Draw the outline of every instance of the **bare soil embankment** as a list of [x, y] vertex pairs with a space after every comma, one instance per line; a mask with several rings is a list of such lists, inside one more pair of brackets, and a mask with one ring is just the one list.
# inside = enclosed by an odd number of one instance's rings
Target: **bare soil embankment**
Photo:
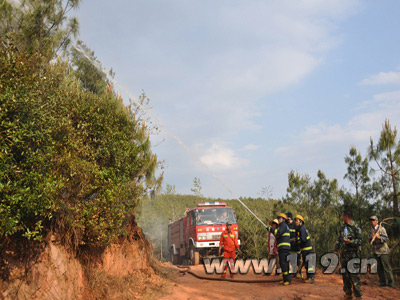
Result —
[[122, 239], [116, 244], [110, 246], [100, 253], [86, 255], [84, 260], [76, 258], [53, 236], [49, 236], [45, 245], [34, 260], [23, 259], [11, 251], [7, 251], [6, 266], [8, 271], [7, 278], [0, 281], [0, 299], [37, 300], [49, 299], [76, 300], [83, 299], [87, 300], [96, 299], [153, 299], [159, 297], [159, 290], [166, 284], [151, 266], [150, 248], [140, 229], [136, 228], [132, 236]]

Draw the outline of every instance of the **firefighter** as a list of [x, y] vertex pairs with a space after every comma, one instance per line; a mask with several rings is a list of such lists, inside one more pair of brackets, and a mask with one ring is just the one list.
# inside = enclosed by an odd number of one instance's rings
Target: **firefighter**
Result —
[[304, 224], [304, 218], [300, 215], [295, 216], [295, 220], [297, 227], [297, 231], [298, 235], [297, 240], [298, 246], [301, 251], [302, 260], [306, 270], [307, 277], [304, 282], [310, 283], [314, 283], [315, 280], [314, 275], [315, 271], [311, 263], [310, 264], [310, 259], [311, 258], [307, 259], [307, 256], [312, 253], [312, 246], [310, 236]]
[[229, 216], [227, 211], [222, 212], [224, 213], [217, 219], [221, 222], [225, 222], [224, 223], [228, 221], [229, 220]]
[[[234, 271], [234, 265], [236, 254], [236, 249], [238, 249], [240, 255], [241, 251], [239, 247], [238, 240], [238, 239], [235, 233], [231, 230], [232, 224], [229, 220], [226, 224], [226, 228], [227, 229], [222, 232], [220, 240], [220, 244], [218, 252], [218, 256], [222, 255], [221, 254], [221, 248], [224, 247], [223, 257], [224, 265], [224, 270], [222, 275], [220, 276], [225, 279], [229, 264], [231, 265], [231, 271]], [[233, 279], [234, 275], [232, 272], [229, 276]]]
[[337, 254], [340, 250], [341, 254], [340, 260], [341, 266], [344, 271], [342, 274], [343, 282], [343, 289], [345, 293], [344, 299], [352, 299], [353, 291], [356, 298], [361, 299], [362, 294], [361, 289], [360, 274], [352, 272], [347, 267], [350, 260], [354, 258], [359, 258], [359, 249], [361, 245], [362, 241], [362, 233], [360, 227], [354, 222], [353, 217], [352, 210], [348, 208], [345, 208], [342, 215], [343, 219], [343, 224], [340, 230], [338, 240], [335, 246], [335, 254]]
[[301, 252], [297, 242], [297, 237], [296, 224], [293, 220], [293, 216], [291, 212], [287, 212], [289, 213], [286, 213], [287, 219], [286, 224], [287, 222], [290, 232], [290, 239], [291, 247], [290, 254], [295, 254], [297, 257], [297, 271], [296, 278], [302, 278], [302, 273], [301, 275], [302, 270], [301, 257]]
[[290, 247], [290, 231], [288, 226], [285, 221], [286, 221], [287, 217], [285, 214], [281, 213], [277, 218], [279, 223], [279, 228], [274, 230], [271, 226], [267, 226], [267, 229], [272, 232], [275, 236], [277, 240], [277, 244], [279, 257], [279, 262], [282, 270], [283, 280], [279, 283], [286, 286], [290, 285], [292, 277], [289, 271], [289, 263], [287, 259], [289, 255]]
[[[276, 261], [274, 268], [275, 270], [275, 275], [279, 275], [277, 271], [279, 268], [279, 259], [278, 252], [277, 243], [276, 239], [274, 235], [270, 230], [268, 233], [267, 249], [268, 255], [268, 260], [275, 259]], [[277, 229], [279, 225], [279, 223], [277, 219], [272, 220], [274, 221], [269, 221], [268, 225], [272, 226], [273, 229]], [[270, 275], [269, 273], [265, 273], [265, 275]]]

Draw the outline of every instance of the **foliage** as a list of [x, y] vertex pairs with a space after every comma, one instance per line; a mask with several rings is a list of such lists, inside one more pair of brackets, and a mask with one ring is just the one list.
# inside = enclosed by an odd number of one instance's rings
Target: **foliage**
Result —
[[369, 173], [369, 166], [367, 158], [363, 160], [360, 153], [355, 147], [351, 147], [349, 152], [349, 156], [345, 156], [345, 161], [348, 166], [347, 168], [347, 172], [344, 176], [344, 178], [349, 180], [355, 189], [355, 195], [356, 201], [358, 206], [361, 206], [364, 201], [368, 198], [369, 190], [368, 183], [370, 179], [368, 175]]
[[57, 106], [57, 99], [46, 93], [50, 84], [60, 82], [57, 76], [48, 77], [48, 73], [41, 76], [35, 71], [34, 58], [28, 59], [22, 56], [12, 56], [8, 59], [6, 53], [1, 52], [0, 59], [1, 72], [0, 77], [0, 133], [0, 143], [1, 147], [0, 158], [0, 209], [0, 236], [11, 235], [20, 231], [24, 237], [37, 239], [45, 221], [51, 219], [55, 203], [53, 196], [62, 185], [57, 180], [57, 175], [53, 170], [51, 160], [55, 149], [50, 137], [53, 128], [45, 124], [55, 124], [54, 115], [48, 114]]
[[260, 196], [265, 198], [268, 199], [272, 198], [273, 194], [273, 192], [272, 194], [273, 189], [269, 184], [268, 186], [262, 187], [260, 192], [258, 193]]
[[71, 61], [69, 65], [56, 56], [60, 50], [65, 52], [71, 38], [78, 33], [78, 21], [74, 18], [68, 18], [68, 13], [79, 6], [80, 0], [32, 0], [10, 1], [0, 0], [0, 7], [0, 123], [1, 141], [0, 158], [0, 239], [11, 236], [40, 240], [47, 230], [53, 229], [62, 237], [63, 241], [76, 247], [82, 244], [100, 246], [105, 245], [123, 232], [127, 217], [133, 214], [140, 198], [144, 195], [157, 189], [162, 179], [154, 174], [158, 165], [157, 157], [152, 153], [149, 137], [151, 128], [137, 118], [134, 105], [125, 106], [120, 96], [116, 95], [93, 52], [80, 40], [71, 51]]
[[[344, 157], [348, 168], [344, 178], [349, 180], [355, 190], [354, 194], [343, 187], [339, 187], [336, 179], [329, 179], [322, 171], [318, 171], [315, 180], [308, 174], [303, 175], [292, 171], [288, 174], [288, 186], [286, 196], [279, 200], [258, 198], [241, 198], [242, 202], [247, 206], [265, 223], [275, 218], [280, 213], [291, 212], [295, 217], [298, 213], [304, 217], [306, 226], [310, 234], [314, 250], [319, 256], [327, 252], [333, 251], [342, 219], [342, 211], [344, 205], [351, 207], [353, 211], [355, 220], [363, 230], [362, 257], [371, 257], [371, 249], [368, 242], [370, 231], [369, 217], [376, 214], [382, 219], [391, 215], [391, 210], [381, 198], [386, 193], [388, 182], [381, 177], [377, 179], [368, 177], [371, 169], [367, 159], [363, 159], [361, 155], [355, 148], [351, 147], [348, 156]], [[153, 199], [149, 199], [144, 202], [139, 211], [139, 223], [151, 237], [155, 243], [157, 253], [165, 259], [167, 258], [167, 229], [168, 219], [175, 221], [184, 216], [186, 207], [191, 208], [195, 207], [196, 203], [205, 199], [187, 195], [176, 195], [174, 186], [167, 185], [165, 193]], [[228, 205], [233, 207], [238, 218], [239, 232], [239, 237], [244, 258], [261, 258], [266, 256], [267, 230], [236, 200], [212, 199], [216, 201], [227, 201]], [[391, 241], [390, 245], [394, 249], [398, 240], [398, 232], [395, 226], [387, 228]], [[160, 253], [160, 244], [164, 250]]]
[[310, 233], [314, 247], [317, 253], [322, 253], [330, 251], [334, 245], [334, 239], [331, 238], [327, 239], [327, 235], [331, 237], [335, 235], [337, 228], [340, 223], [340, 211], [339, 204], [343, 193], [339, 190], [336, 178], [332, 180], [327, 179], [325, 175], [322, 171], [318, 171], [317, 180], [312, 181], [310, 175], [301, 175], [291, 171], [288, 176], [288, 183], [287, 194], [283, 202], [294, 205], [297, 213], [303, 216], [306, 226]]
[[[143, 91], [137, 101], [125, 106], [120, 96], [114, 90], [92, 50], [81, 41], [70, 52], [70, 64], [63, 62], [58, 54], [66, 51], [72, 37], [78, 33], [79, 22], [74, 18], [68, 18], [68, 12], [78, 7], [80, 0], [30, 0], [12, 1], [0, 0], [0, 236], [0, 240], [9, 237], [22, 237], [25, 241], [40, 240], [47, 230], [53, 229], [67, 242], [76, 247], [82, 244], [100, 246], [105, 245], [123, 233], [127, 218], [135, 213], [141, 198], [146, 196], [139, 208], [139, 223], [155, 242], [162, 258], [166, 253], [167, 224], [184, 216], [186, 208], [191, 208], [203, 200], [200, 179], [194, 178], [192, 191], [195, 195], [176, 195], [175, 186], [168, 185], [165, 193], [154, 198], [163, 178], [155, 174], [159, 162], [151, 150], [149, 135], [159, 131], [146, 114], [150, 101]], [[394, 215], [399, 216], [398, 202], [400, 175], [400, 142], [397, 138], [397, 131], [386, 119], [377, 145], [371, 139], [367, 161], [353, 146], [345, 160], [347, 172], [344, 176], [355, 190], [339, 187], [336, 179], [330, 179], [320, 170], [314, 180], [309, 174], [289, 173], [287, 193], [282, 199], [272, 199], [271, 187], [267, 186], [260, 193], [269, 200], [246, 198], [241, 200], [265, 222], [274, 218], [281, 212], [291, 211], [293, 215], [300, 214], [304, 217], [316, 251], [319, 255], [333, 248], [341, 218], [341, 208], [345, 204], [353, 208], [355, 218], [364, 232], [363, 256], [371, 252], [367, 240], [369, 230], [368, 216], [377, 215], [382, 219]], [[237, 212], [244, 257], [260, 257], [266, 256], [267, 232], [237, 200], [226, 200]], [[399, 218], [387, 230], [392, 239], [392, 250], [400, 243], [399, 232], [400, 224]], [[372, 162], [376, 163], [380, 171], [379, 178], [370, 178]]]
[[[109, 83], [107, 77], [107, 75], [103, 72], [101, 63], [97, 59], [95, 56], [94, 51], [90, 50], [88, 46], [84, 43], [82, 41], [78, 41], [75, 46], [71, 48], [71, 62], [74, 67], [74, 75], [80, 80], [83, 87], [86, 91], [89, 91], [97, 94], [106, 92], [106, 88]], [[111, 69], [110, 71], [110, 75], [113, 75]]]
[[[239, 237], [241, 241], [241, 249], [245, 258], [262, 258], [267, 256], [267, 239], [268, 233], [259, 221], [254, 218], [247, 209], [242, 206], [238, 200], [229, 200], [228, 205], [232, 206], [238, 219], [239, 233]], [[265, 223], [274, 218], [274, 212], [276, 201], [267, 201], [261, 198], [241, 198], [240, 200], [251, 210]]]
[[201, 197], [202, 196], [201, 191], [202, 188], [201, 183], [199, 178], [195, 177], [193, 180], [193, 187], [191, 188], [191, 192], [192, 191], [194, 195]]
[[369, 152], [369, 156], [370, 160], [374, 160], [377, 164], [381, 172], [390, 179], [392, 191], [393, 212], [395, 216], [400, 216], [398, 200], [399, 192], [400, 170], [400, 140], [396, 142], [397, 132], [397, 128], [392, 129], [389, 120], [385, 120], [385, 123], [383, 124], [380, 138], [377, 144], [375, 146], [371, 137]]
[[0, 14], [1, 18], [0, 29], [0, 47], [6, 50], [12, 49], [17, 50], [21, 53], [39, 54], [48, 61], [52, 59], [57, 54], [59, 50], [65, 50], [70, 43], [72, 36], [76, 36], [79, 28], [79, 24], [76, 18], [68, 18], [67, 15], [70, 10], [75, 9], [79, 6], [80, 0], [28, 0], [14, 1], [0, 0]]
[[122, 232], [125, 217], [133, 213], [141, 196], [157, 186], [162, 179], [155, 176], [157, 157], [151, 151], [147, 127], [136, 122], [130, 107], [125, 107], [120, 100], [110, 91], [98, 95], [84, 90], [78, 80], [73, 76], [73, 72], [65, 63], [59, 62], [37, 69], [37, 61], [41, 59], [41, 55], [24, 55], [17, 52], [1, 51], [0, 96], [0, 124], [1, 138], [0, 177], [1, 216], [0, 237], [18, 234], [28, 238], [40, 239], [44, 228], [48, 229], [52, 225], [61, 235], [66, 234], [75, 246], [83, 244], [105, 245]]
[[173, 221], [175, 221], [185, 216], [186, 208], [192, 208], [196, 206], [197, 202], [203, 201], [205, 199], [191, 195], [181, 195], [175, 194], [175, 187], [167, 184], [166, 192], [153, 198], [148, 197], [142, 201], [138, 210], [138, 224], [151, 239], [155, 245], [155, 255], [159, 256], [164, 259], [168, 258], [167, 245], [168, 224]]
[[[167, 245], [168, 223], [178, 220], [185, 216], [186, 208], [194, 208], [198, 202], [211, 200], [203, 197], [199, 197], [194, 195], [185, 195], [175, 194], [173, 186], [167, 185], [166, 190], [163, 194], [159, 195], [154, 198], [148, 198], [142, 201], [138, 211], [138, 224], [152, 240], [155, 246], [155, 254], [163, 259], [168, 259]], [[231, 200], [213, 199], [216, 201], [226, 201], [227, 205], [233, 207], [238, 218], [238, 223], [240, 232], [239, 235], [242, 244], [241, 248], [243, 252], [244, 257], [264, 257], [266, 253], [266, 244], [267, 230], [236, 200]], [[267, 201], [261, 198], [254, 199], [250, 198], [240, 199], [265, 222], [272, 218], [276, 213], [278, 201], [273, 200]]]

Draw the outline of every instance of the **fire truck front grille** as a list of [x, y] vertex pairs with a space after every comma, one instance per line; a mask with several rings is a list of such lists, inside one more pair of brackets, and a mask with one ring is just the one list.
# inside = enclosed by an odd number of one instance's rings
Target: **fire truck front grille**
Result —
[[216, 234], [218, 235], [212, 235], [212, 239], [220, 239], [220, 234]]

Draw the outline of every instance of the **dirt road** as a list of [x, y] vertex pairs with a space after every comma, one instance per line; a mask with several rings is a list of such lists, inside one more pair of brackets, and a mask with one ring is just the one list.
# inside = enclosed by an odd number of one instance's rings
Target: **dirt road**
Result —
[[[189, 274], [184, 275], [180, 274], [177, 267], [167, 264], [163, 267], [169, 274], [172, 283], [166, 290], [164, 295], [160, 299], [167, 300], [176, 299], [195, 300], [218, 299], [263, 299], [286, 300], [291, 299], [295, 300], [324, 299], [341, 299], [344, 295], [341, 276], [336, 274], [330, 275], [324, 275], [318, 271], [316, 275], [316, 282], [312, 284], [303, 283], [301, 279], [293, 279], [291, 286], [281, 286], [278, 282], [264, 283], [238, 283], [223, 281], [201, 280]], [[370, 274], [361, 276], [363, 297], [361, 299], [368, 300], [377, 300], [400, 299], [400, 288], [393, 289], [386, 287], [379, 287], [378, 279], [377, 275]], [[256, 280], [273, 280], [281, 277], [271, 276], [256, 275], [252, 273], [245, 275], [236, 275], [235, 279]], [[203, 265], [199, 265], [191, 268], [193, 272], [201, 276], [206, 276], [210, 278], [219, 278], [219, 275], [206, 275]]]

